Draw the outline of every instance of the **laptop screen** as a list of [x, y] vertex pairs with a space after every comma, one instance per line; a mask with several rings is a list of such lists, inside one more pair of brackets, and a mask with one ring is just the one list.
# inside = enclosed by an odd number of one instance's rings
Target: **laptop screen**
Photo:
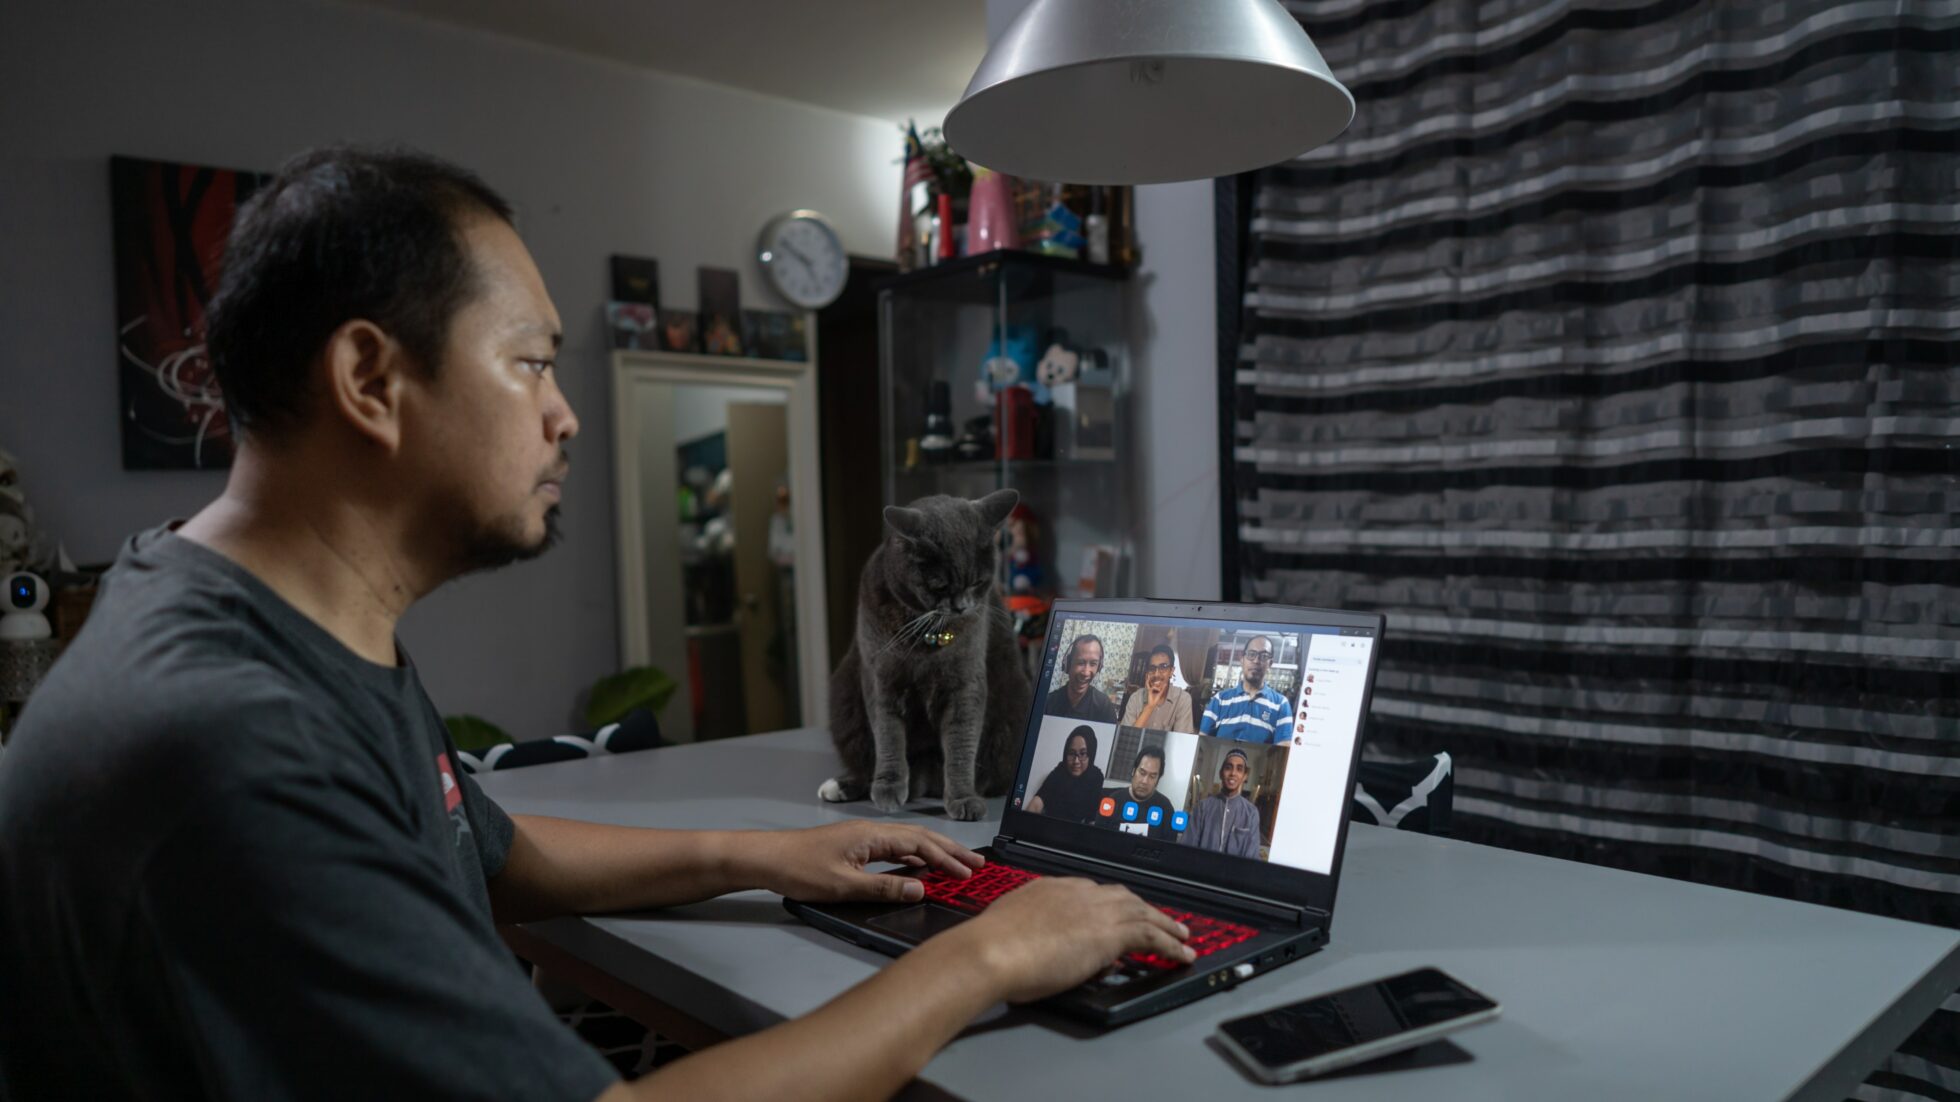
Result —
[[1331, 873], [1350, 797], [1351, 773], [1377, 633], [1371, 628], [1141, 615], [1058, 609], [1049, 632], [1011, 807], [1085, 832], [1076, 836], [1090, 849], [1096, 830], [1130, 835], [1231, 862], [1261, 862], [1322, 874]]

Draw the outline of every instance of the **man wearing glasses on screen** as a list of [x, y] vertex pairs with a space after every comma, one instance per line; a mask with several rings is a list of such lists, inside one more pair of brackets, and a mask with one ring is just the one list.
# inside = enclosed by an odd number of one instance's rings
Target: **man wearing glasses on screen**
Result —
[[1206, 707], [1199, 725], [1199, 733], [1229, 740], [1271, 744], [1284, 739], [1293, 715], [1289, 701], [1265, 682], [1274, 657], [1275, 645], [1271, 637], [1260, 635], [1248, 640], [1241, 661], [1241, 681], [1239, 686], [1214, 695]]
[[1153, 648], [1147, 660], [1144, 684], [1128, 697], [1121, 722], [1122, 726], [1191, 733], [1195, 732], [1190, 695], [1172, 682], [1176, 667], [1175, 653], [1170, 646], [1161, 644]]

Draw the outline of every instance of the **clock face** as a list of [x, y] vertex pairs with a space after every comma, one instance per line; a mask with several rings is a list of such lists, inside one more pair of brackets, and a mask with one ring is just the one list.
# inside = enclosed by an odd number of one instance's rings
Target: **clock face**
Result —
[[840, 239], [828, 223], [813, 211], [795, 211], [771, 221], [761, 235], [758, 258], [766, 275], [785, 298], [803, 309], [817, 309], [829, 304], [842, 292], [848, 276], [848, 260]]

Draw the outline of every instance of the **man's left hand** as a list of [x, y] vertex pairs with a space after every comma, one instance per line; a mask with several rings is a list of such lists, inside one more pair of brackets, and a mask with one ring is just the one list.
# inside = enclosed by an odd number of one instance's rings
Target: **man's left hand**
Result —
[[961, 879], [986, 863], [982, 856], [938, 833], [910, 824], [854, 820], [801, 830], [763, 833], [754, 836], [753, 866], [757, 885], [793, 899], [812, 901], [873, 901], [908, 902], [923, 899], [923, 886], [917, 879], [867, 872], [864, 866], [877, 862], [889, 862], [938, 870]]

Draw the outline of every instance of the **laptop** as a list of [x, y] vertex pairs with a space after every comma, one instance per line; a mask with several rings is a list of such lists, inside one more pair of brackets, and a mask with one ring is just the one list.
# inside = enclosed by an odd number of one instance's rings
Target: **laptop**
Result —
[[1127, 600], [1058, 600], [1054, 605], [1015, 779], [984, 868], [964, 882], [932, 870], [900, 869], [891, 873], [925, 880], [925, 901], [910, 904], [784, 902], [791, 913], [819, 929], [894, 957], [983, 910], [988, 902], [1036, 876], [1067, 875], [1123, 884], [1191, 927], [1195, 963], [1132, 954], [1105, 974], [1046, 1000], [1046, 1005], [1099, 1026], [1121, 1025], [1218, 992], [1316, 951], [1328, 941], [1353, 786], [1385, 622], [1375, 614], [1263, 605]]

